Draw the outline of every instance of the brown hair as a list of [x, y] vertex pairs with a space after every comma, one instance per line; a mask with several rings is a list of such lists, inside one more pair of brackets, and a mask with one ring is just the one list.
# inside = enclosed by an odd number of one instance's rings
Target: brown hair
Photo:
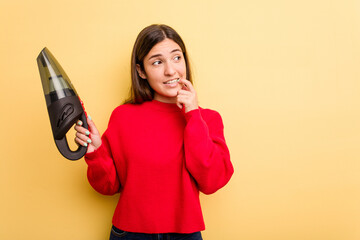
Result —
[[131, 60], [131, 81], [130, 97], [125, 103], [139, 104], [145, 101], [151, 101], [154, 96], [154, 90], [150, 86], [147, 80], [140, 77], [137, 71], [136, 66], [138, 63], [142, 71], [144, 71], [143, 61], [145, 57], [156, 44], [162, 41], [167, 38], [172, 40], [177, 43], [180, 47], [183, 53], [186, 66], [186, 72], [188, 80], [192, 82], [191, 72], [185, 45], [179, 34], [172, 28], [166, 25], [160, 24], [153, 24], [143, 29], [138, 35], [133, 48]]

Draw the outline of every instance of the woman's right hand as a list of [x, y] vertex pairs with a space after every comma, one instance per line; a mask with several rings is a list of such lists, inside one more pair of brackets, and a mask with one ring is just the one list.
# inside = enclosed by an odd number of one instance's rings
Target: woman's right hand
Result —
[[76, 133], [75, 142], [78, 144], [83, 146], [87, 146], [87, 153], [90, 153], [96, 150], [102, 144], [101, 137], [95, 125], [90, 116], [88, 116], [87, 121], [89, 129], [84, 128], [82, 125], [83, 124], [81, 120], [79, 120], [75, 126]]

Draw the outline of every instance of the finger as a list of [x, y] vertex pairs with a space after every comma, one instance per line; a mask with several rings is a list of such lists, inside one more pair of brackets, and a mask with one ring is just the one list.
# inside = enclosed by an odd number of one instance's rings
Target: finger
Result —
[[185, 90], [179, 90], [178, 93], [178, 97], [179, 95], [186, 96], [190, 96], [194, 93], [189, 92], [191, 91]]
[[182, 99], [183, 99], [181, 94], [178, 93], [177, 97], [176, 98], [176, 102], [177, 106], [181, 109], [184, 107], [184, 103]]
[[182, 103], [183, 108], [185, 105], [185, 107], [189, 105], [190, 105], [191, 102], [190, 102], [188, 98], [179, 98], [178, 101], [181, 105]]
[[84, 141], [77, 137], [75, 138], [75, 142], [79, 145], [87, 147], [88, 145], [87, 141]]
[[81, 126], [77, 125], [75, 125], [74, 129], [78, 132], [88, 136], [90, 135], [90, 131], [87, 129]]
[[190, 91], [190, 90], [187, 86], [187, 85], [183, 83], [182, 86], [181, 90], [182, 89], [183, 90]]
[[176, 104], [181, 110], [183, 108], [183, 104], [179, 102], [177, 102]]
[[77, 132], [76, 134], [76, 138], [77, 138], [83, 142], [85, 142], [89, 144], [93, 142], [92, 141], [89, 137], [88, 135]]
[[189, 80], [184, 79], [180, 79], [180, 80], [179, 82], [183, 84], [190, 92], [195, 92], [195, 90], [192, 84]]
[[99, 135], [99, 133], [97, 129], [95, 124], [89, 114], [87, 120], [87, 121], [89, 128], [89, 129], [92, 134]]

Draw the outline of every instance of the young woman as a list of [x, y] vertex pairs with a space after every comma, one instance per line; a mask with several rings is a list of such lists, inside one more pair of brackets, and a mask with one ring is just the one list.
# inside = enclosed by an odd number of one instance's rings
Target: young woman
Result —
[[89, 147], [85, 159], [88, 166], [88, 179], [93, 188], [102, 194], [111, 195], [121, 192], [114, 215], [110, 239], [202, 239], [200, 231], [205, 229], [199, 198], [199, 191], [208, 194], [214, 193], [229, 181], [233, 173], [233, 169], [224, 136], [221, 116], [215, 111], [198, 107], [196, 92], [192, 84], [190, 69], [185, 45], [175, 30], [165, 25], [151, 25], [142, 30], [137, 38], [133, 49], [131, 63], [132, 78], [131, 97], [126, 103], [116, 108], [111, 115], [107, 129], [101, 137], [92, 120], [88, 119], [89, 131], [82, 127], [80, 121], [76, 127], [76, 142]]

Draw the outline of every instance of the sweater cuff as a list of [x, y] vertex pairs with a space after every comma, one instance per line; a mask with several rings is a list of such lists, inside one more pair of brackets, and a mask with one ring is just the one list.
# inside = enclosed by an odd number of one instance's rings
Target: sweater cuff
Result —
[[185, 114], [185, 118], [187, 122], [192, 118], [194, 117], [197, 118], [201, 118], [201, 115], [199, 107], [198, 109], [195, 109], [190, 111], [186, 113]]
[[92, 160], [98, 156], [99, 152], [101, 152], [102, 147], [103, 149], [103, 144], [101, 144], [99, 148], [90, 153], [86, 153], [85, 156], [85, 161], [90, 160]]

